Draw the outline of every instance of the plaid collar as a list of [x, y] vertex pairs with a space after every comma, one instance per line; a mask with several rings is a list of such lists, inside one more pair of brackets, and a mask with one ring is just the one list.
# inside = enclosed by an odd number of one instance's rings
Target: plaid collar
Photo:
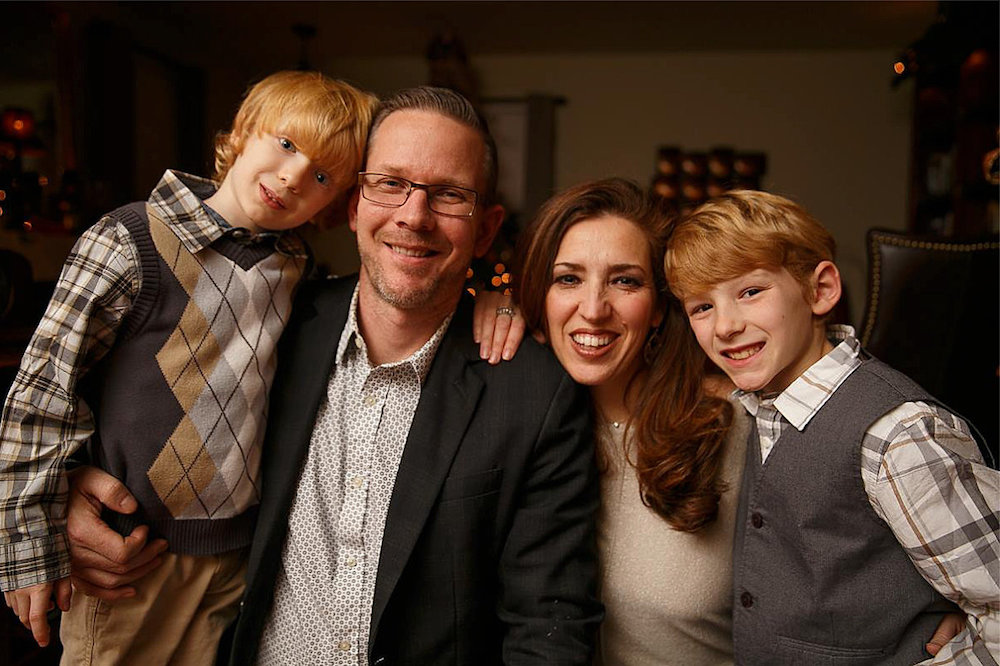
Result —
[[852, 326], [834, 325], [827, 328], [827, 338], [838, 345], [814, 364], [777, 396], [764, 397], [758, 392], [748, 392], [737, 389], [733, 394], [740, 401], [750, 414], [756, 417], [761, 409], [774, 408], [795, 428], [802, 431], [830, 397], [861, 363], [860, 355], [861, 347]]
[[211, 197], [217, 191], [217, 186], [213, 181], [174, 170], [167, 170], [150, 195], [148, 203], [161, 219], [168, 224], [187, 250], [193, 254], [207, 247], [227, 232], [228, 223], [224, 226], [218, 223], [203, 204], [204, 199]]
[[261, 231], [254, 233], [245, 229], [231, 226], [220, 214], [203, 202], [217, 192], [217, 184], [211, 180], [174, 170], [166, 170], [151, 194], [148, 203], [165, 223], [169, 225], [187, 250], [193, 254], [209, 246], [226, 233], [243, 242], [268, 241], [277, 244], [290, 231], [278, 232]]

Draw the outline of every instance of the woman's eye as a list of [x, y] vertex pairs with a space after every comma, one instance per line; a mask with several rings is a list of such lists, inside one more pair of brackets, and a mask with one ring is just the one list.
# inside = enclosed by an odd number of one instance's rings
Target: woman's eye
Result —
[[562, 275], [554, 277], [554, 283], [562, 285], [573, 285], [578, 283], [579, 279], [575, 275], [569, 274]]
[[613, 283], [630, 289], [636, 289], [642, 286], [642, 281], [638, 278], [631, 276], [619, 276], [612, 280]]

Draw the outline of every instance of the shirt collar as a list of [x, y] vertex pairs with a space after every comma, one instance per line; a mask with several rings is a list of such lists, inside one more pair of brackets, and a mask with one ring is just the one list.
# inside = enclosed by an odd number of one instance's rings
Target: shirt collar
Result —
[[174, 170], [167, 170], [150, 195], [148, 203], [165, 223], [169, 225], [189, 252], [196, 253], [208, 246], [224, 234], [228, 230], [217, 223], [203, 204], [203, 200], [212, 196], [217, 191], [217, 186], [213, 181]]
[[834, 325], [827, 328], [827, 337], [833, 342], [838, 343], [833, 350], [816, 362], [777, 396], [764, 397], [758, 392], [747, 392], [737, 389], [733, 395], [740, 401], [750, 414], [756, 417], [761, 408], [773, 407], [792, 425], [801, 432], [823, 406], [828, 399], [861, 363], [860, 355], [861, 347], [852, 326]]
[[[383, 367], [389, 368], [405, 364], [410, 364], [422, 384], [428, 373], [431, 365], [445, 333], [455, 313], [451, 313], [445, 318], [432, 336], [425, 342], [423, 346], [406, 359], [391, 363], [383, 364]], [[358, 326], [357, 310], [359, 301], [360, 283], [355, 287], [349, 308], [348, 318], [338, 344], [336, 359], [337, 365], [341, 364], [352, 347], [356, 348], [366, 362], [371, 366], [366, 344]]]
[[283, 234], [275, 232], [254, 232], [238, 227], [233, 227], [216, 211], [207, 206], [203, 201], [214, 195], [218, 186], [214, 181], [175, 170], [166, 170], [151, 194], [148, 203], [171, 228], [189, 252], [196, 253], [209, 246], [221, 236], [228, 234], [241, 241], [265, 240], [277, 242]]

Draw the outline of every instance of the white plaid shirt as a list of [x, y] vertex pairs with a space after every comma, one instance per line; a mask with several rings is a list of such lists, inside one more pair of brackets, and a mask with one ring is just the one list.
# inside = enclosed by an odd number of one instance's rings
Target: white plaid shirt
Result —
[[[862, 443], [860, 472], [872, 508], [886, 522], [922, 576], [943, 596], [953, 601], [968, 614], [967, 628], [924, 664], [995, 665], [1000, 651], [1000, 541], [997, 534], [1000, 515], [1000, 473], [982, 464], [982, 457], [966, 423], [940, 406], [907, 401], [880, 418], [868, 429]], [[762, 461], [766, 460], [784, 430], [791, 426], [801, 431], [860, 363], [861, 346], [850, 326], [831, 326], [827, 336], [838, 345], [774, 398], [738, 390], [733, 393], [757, 421]]]

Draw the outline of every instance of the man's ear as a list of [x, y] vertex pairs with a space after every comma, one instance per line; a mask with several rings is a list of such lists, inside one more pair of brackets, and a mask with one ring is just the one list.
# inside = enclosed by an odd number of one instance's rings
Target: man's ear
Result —
[[476, 236], [474, 250], [474, 256], [478, 258], [484, 256], [491, 246], [501, 226], [504, 219], [505, 212], [502, 206], [498, 204], [490, 207], [484, 211], [476, 230]]
[[347, 213], [349, 226], [352, 231], [356, 233], [357, 231], [357, 210], [360, 194], [359, 188], [355, 188], [347, 205]]
[[817, 265], [812, 275], [813, 296], [811, 305], [813, 314], [821, 317], [829, 313], [840, 300], [842, 293], [841, 279], [836, 265], [832, 261], [824, 260]]

